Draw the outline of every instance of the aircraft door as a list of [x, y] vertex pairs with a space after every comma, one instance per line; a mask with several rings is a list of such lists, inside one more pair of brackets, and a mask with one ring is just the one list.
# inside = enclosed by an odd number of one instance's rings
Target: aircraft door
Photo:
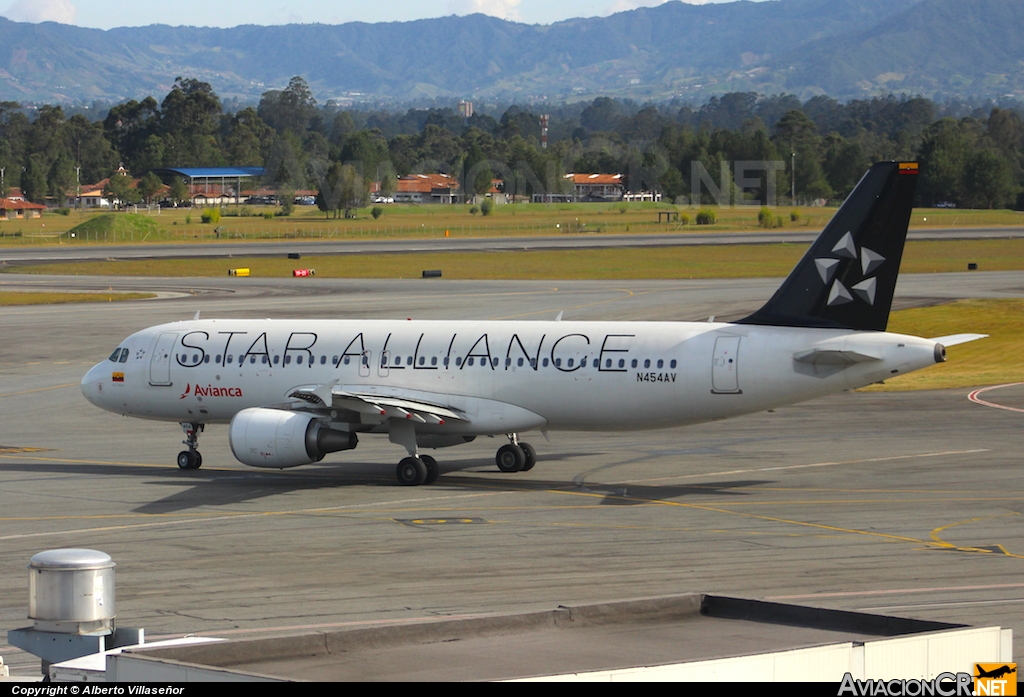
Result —
[[173, 349], [177, 339], [178, 333], [161, 333], [158, 338], [151, 359], [149, 384], [155, 386], [168, 386], [172, 384], [170, 378], [170, 366]]
[[712, 393], [719, 394], [738, 394], [742, 392], [738, 382], [738, 353], [741, 337], [728, 336], [717, 338], [715, 342], [712, 369]]

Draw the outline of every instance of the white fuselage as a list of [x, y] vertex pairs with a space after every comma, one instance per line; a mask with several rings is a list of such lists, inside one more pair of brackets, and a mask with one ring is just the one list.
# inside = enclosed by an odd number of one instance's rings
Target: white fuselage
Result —
[[[113, 412], [144, 418], [196, 423], [228, 422], [242, 409], [253, 407], [297, 408], [304, 404], [290, 394], [328, 384], [347, 391], [418, 400], [449, 407], [466, 415], [466, 420], [416, 426], [419, 433], [475, 435], [509, 433], [538, 429], [599, 430], [641, 430], [697, 423], [758, 411], [860, 386], [931, 365], [936, 361], [936, 342], [921, 338], [878, 332], [715, 323], [330, 320], [192, 320], [157, 326], [135, 333], [120, 344], [121, 353], [94, 366], [81, 382], [84, 395], [93, 403]], [[822, 350], [822, 360], [805, 357], [815, 350]]]

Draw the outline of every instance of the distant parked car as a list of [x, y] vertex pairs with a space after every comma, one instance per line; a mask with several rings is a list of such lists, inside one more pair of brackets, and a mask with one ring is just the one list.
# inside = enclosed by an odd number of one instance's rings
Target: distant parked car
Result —
[[956, 208], [956, 204], [953, 202], [946, 201], [944, 202], [940, 202], [935, 204], [935, 208]]
[[380, 203], [387, 204], [394, 203], [394, 199], [391, 197], [377, 196], [372, 199], [372, 203], [378, 204], [382, 204]]
[[295, 203], [298, 205], [316, 205], [316, 200], [315, 196], [301, 196], [295, 198]]

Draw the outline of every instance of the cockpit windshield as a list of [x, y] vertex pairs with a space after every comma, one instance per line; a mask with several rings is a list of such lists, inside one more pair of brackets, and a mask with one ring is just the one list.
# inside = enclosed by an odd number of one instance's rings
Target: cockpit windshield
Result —
[[123, 363], [127, 362], [129, 352], [127, 348], [117, 347], [110, 356], [108, 360], [112, 362], [119, 363]]

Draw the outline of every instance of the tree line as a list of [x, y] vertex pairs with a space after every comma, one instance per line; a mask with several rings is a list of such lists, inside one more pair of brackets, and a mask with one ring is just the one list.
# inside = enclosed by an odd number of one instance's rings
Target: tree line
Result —
[[[467, 195], [487, 192], [496, 178], [506, 193], [515, 196], [564, 192], [566, 172], [624, 173], [629, 191], [658, 190], [665, 199], [681, 203], [716, 192], [734, 202], [744, 199], [764, 201], [771, 189], [783, 200], [842, 199], [873, 161], [917, 158], [922, 164], [917, 204], [989, 208], [1024, 207], [1024, 117], [1020, 108], [985, 105], [964, 114], [920, 97], [884, 97], [841, 103], [824, 95], [803, 101], [791, 95], [725, 94], [700, 105], [648, 104], [603, 97], [584, 103], [540, 107], [516, 105], [463, 117], [450, 107], [412, 108], [402, 113], [319, 104], [304, 79], [295, 76], [285, 88], [264, 93], [258, 105], [228, 112], [208, 82], [180, 77], [160, 103], [153, 96], [117, 104], [95, 121], [80, 113], [68, 117], [58, 104], [27, 109], [14, 102], [0, 102], [0, 187], [19, 186], [30, 201], [62, 200], [78, 186], [110, 177], [120, 164], [136, 176], [161, 167], [265, 166], [267, 183], [283, 188], [320, 190], [341, 185], [363, 189], [373, 180], [388, 192], [402, 174], [440, 172], [456, 176]], [[720, 163], [753, 163], [752, 173], [740, 179], [739, 170]], [[542, 146], [540, 114], [549, 114], [547, 147]], [[146, 190], [157, 185], [150, 176]], [[756, 163], [774, 163], [758, 170]]]

